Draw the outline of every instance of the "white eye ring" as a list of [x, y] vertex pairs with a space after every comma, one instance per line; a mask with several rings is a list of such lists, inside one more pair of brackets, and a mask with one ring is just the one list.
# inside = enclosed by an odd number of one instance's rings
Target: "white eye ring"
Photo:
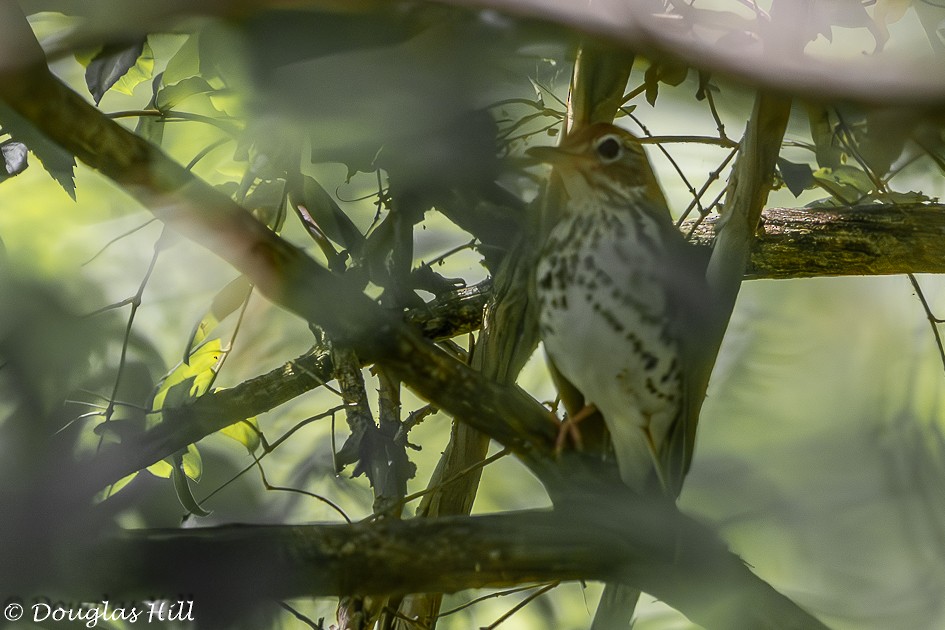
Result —
[[619, 160], [623, 155], [624, 150], [622, 144], [617, 136], [613, 135], [606, 135], [596, 142], [595, 151], [599, 159], [605, 164], [609, 164]]

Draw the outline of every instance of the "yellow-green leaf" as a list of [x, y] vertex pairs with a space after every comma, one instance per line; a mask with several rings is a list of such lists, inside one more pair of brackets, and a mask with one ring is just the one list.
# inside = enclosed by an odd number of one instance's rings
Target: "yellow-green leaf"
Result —
[[240, 443], [247, 449], [250, 454], [254, 453], [260, 444], [259, 429], [257, 420], [254, 416], [228, 426], [220, 430], [220, 433], [235, 440]]
[[139, 474], [136, 472], [122, 478], [115, 483], [111, 484], [97, 493], [94, 499], [96, 503], [104, 501], [112, 496], [116, 494], [124, 488]]
[[213, 339], [190, 354], [189, 363], [181, 363], [165, 377], [158, 387], [153, 398], [152, 409], [156, 411], [162, 409], [169, 391], [175, 386], [189, 379], [193, 379], [187, 393], [190, 398], [195, 398], [205, 393], [214, 379], [216, 370], [223, 353], [219, 339]]
[[221, 289], [213, 298], [210, 308], [204, 316], [195, 326], [188, 343], [185, 363], [191, 364], [190, 355], [194, 347], [200, 344], [216, 327], [222, 320], [243, 306], [251, 293], [253, 286], [246, 276], [238, 276]]

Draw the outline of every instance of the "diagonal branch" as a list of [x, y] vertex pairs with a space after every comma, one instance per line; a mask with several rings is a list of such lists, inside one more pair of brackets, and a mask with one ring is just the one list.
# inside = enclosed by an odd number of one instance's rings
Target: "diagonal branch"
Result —
[[[562, 510], [524, 512], [482, 516], [380, 521], [350, 525], [252, 526], [133, 531], [105, 539], [100, 548], [91, 549], [91, 561], [80, 566], [93, 568], [92, 586], [118, 600], [146, 597], [155, 593], [191, 593], [198, 607], [217, 600], [251, 605], [265, 599], [357, 593], [377, 595], [432, 591], [444, 592], [554, 580], [618, 579], [647, 590], [706, 628], [825, 628], [822, 624], [761, 581], [704, 526], [681, 514], [669, 502], [645, 503], [616, 488], [615, 494], [590, 496]], [[136, 564], [148, 570], [128, 570]]]

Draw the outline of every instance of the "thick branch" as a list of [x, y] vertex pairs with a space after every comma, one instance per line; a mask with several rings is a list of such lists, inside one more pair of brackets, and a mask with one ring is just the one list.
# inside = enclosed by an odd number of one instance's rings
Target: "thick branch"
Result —
[[[945, 206], [936, 204], [907, 206], [877, 205], [850, 208], [815, 209], [799, 208], [769, 208], [763, 213], [750, 250], [750, 258], [744, 270], [744, 278], [793, 278], [852, 275], [878, 275], [945, 272]], [[713, 217], [699, 226], [693, 236], [695, 242], [708, 245], [712, 243], [716, 221]]]
[[[619, 500], [606, 496], [555, 512], [531, 512], [458, 518], [390, 520], [352, 525], [240, 526], [201, 529], [128, 532], [116, 539], [107, 539], [98, 553], [95, 574], [104, 584], [94, 584], [115, 599], [128, 599], [156, 593], [193, 593], [197, 605], [220, 598], [232, 602], [234, 590], [252, 600], [304, 596], [328, 596], [354, 592], [365, 594], [397, 594], [428, 591], [449, 592], [478, 587], [496, 587], [540, 581], [586, 579], [619, 579], [639, 587], [667, 602], [706, 628], [824, 628], [820, 623], [762, 582], [705, 527], [684, 516], [667, 503], [642, 504], [618, 492]], [[147, 570], [130, 570], [128, 563], [138, 563]]]

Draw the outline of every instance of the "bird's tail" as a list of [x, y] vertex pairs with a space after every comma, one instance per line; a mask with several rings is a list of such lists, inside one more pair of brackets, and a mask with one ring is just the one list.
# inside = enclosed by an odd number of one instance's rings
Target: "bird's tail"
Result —
[[613, 583], [607, 583], [605, 587], [591, 626], [591, 630], [628, 630], [640, 594], [639, 590], [623, 584]]

